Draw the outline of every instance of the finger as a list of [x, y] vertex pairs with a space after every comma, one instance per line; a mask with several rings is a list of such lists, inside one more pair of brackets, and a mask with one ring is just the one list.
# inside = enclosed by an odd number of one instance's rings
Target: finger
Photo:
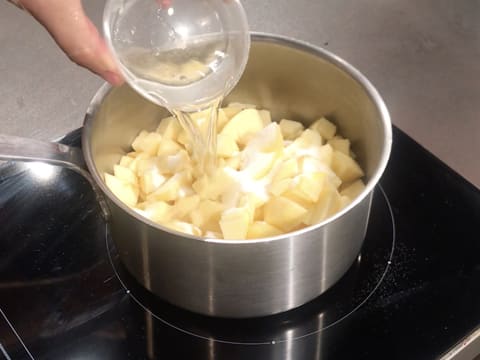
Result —
[[85, 14], [80, 0], [19, 0], [20, 4], [36, 18], [49, 32], [58, 44], [68, 56], [73, 61], [79, 65], [84, 67], [99, 75], [114, 85], [119, 85], [124, 81], [103, 39], [94, 25]]
[[160, 8], [164, 9], [168, 9], [172, 4], [172, 0], [156, 0], [157, 4], [161, 7]]
[[8, 1], [19, 8], [23, 9], [21, 8], [23, 8], [21, 4], [20, 5], [20, 0], [6, 0]]

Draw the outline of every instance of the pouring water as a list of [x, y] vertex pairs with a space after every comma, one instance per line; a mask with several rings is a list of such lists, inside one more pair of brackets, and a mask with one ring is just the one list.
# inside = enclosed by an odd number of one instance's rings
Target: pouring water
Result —
[[[238, 0], [107, 0], [104, 12], [104, 30], [107, 42], [128, 84], [147, 99], [166, 108], [175, 115], [190, 137], [194, 156], [199, 164], [207, 171], [215, 166], [216, 142], [216, 120], [219, 106], [222, 100], [232, 89], [240, 78], [247, 62], [250, 44], [250, 37], [245, 12]], [[208, 118], [207, 132], [202, 132], [192, 120], [191, 114], [203, 110]]]

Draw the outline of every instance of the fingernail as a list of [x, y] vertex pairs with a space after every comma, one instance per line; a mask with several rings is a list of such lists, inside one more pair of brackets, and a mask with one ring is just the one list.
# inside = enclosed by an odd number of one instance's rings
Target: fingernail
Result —
[[119, 86], [119, 85], [123, 84], [124, 80], [123, 77], [116, 73], [111, 71], [106, 71], [101, 74], [103, 78], [111, 84], [115, 86]]

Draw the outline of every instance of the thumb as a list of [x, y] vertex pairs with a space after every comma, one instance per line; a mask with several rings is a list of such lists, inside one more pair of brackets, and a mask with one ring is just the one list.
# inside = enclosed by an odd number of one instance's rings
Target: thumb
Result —
[[73, 62], [92, 71], [114, 85], [119, 85], [123, 83], [123, 79], [103, 39], [94, 25], [85, 14], [80, 0], [21, 0], [17, 2], [35, 17], [48, 31], [57, 43]]

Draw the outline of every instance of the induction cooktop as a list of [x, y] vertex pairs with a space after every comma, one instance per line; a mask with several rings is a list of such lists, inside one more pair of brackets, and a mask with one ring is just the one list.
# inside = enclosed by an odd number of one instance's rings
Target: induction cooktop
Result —
[[[480, 329], [480, 191], [395, 127], [391, 160], [374, 194], [369, 225], [364, 245], [357, 259], [342, 279], [324, 294], [297, 309], [273, 316], [249, 319], [230, 319], [212, 318], [188, 312], [164, 302], [140, 286], [122, 265], [89, 183], [74, 171], [41, 163], [9, 162], [0, 166], [0, 359], [193, 359], [294, 359], [435, 359], [466, 345]], [[80, 129], [67, 135], [61, 142], [80, 147]], [[480, 347], [473, 354], [480, 354]]]

